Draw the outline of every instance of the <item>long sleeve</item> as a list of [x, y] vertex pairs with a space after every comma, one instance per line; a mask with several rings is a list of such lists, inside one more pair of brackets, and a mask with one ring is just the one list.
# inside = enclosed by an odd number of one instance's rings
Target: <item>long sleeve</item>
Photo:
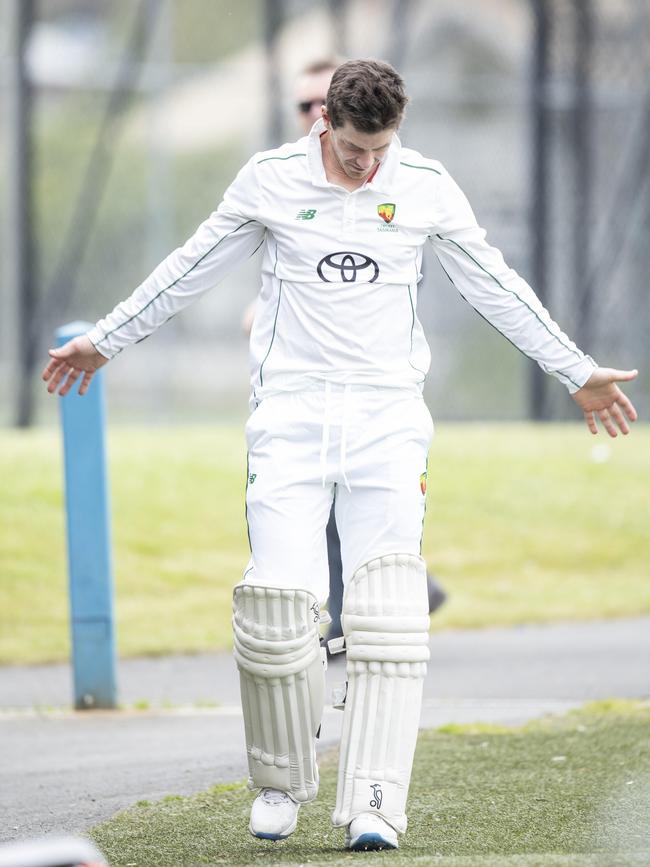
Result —
[[128, 345], [141, 341], [202, 294], [213, 287], [236, 265], [250, 256], [262, 244], [266, 228], [256, 220], [258, 195], [254, 160], [250, 160], [241, 170], [225, 194], [222, 203], [198, 228], [194, 235], [181, 247], [172, 252], [127, 299], [118, 304], [110, 314], [98, 322], [87, 334], [99, 353], [110, 359]]
[[597, 365], [576, 346], [551, 317], [531, 288], [515, 271], [507, 266], [500, 251], [488, 244], [485, 239], [485, 231], [479, 227], [466, 197], [448, 174], [444, 170], [439, 180], [439, 189], [434, 226], [430, 238], [438, 258], [445, 272], [462, 297], [523, 353], [537, 362], [544, 371], [555, 376], [573, 393], [583, 386]]

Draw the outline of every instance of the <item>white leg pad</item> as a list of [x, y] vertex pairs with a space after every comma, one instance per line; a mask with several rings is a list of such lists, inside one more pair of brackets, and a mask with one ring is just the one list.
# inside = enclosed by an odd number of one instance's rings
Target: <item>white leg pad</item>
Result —
[[319, 607], [316, 598], [307, 591], [271, 588], [252, 584], [240, 584], [235, 588], [233, 605], [234, 655], [239, 671], [249, 770], [249, 788], [271, 787], [286, 792], [299, 804], [316, 798], [318, 787], [318, 770], [315, 758], [315, 737], [320, 725], [323, 710], [325, 679], [319, 639]]
[[360, 568], [348, 582], [343, 600], [342, 625], [346, 641], [348, 683], [341, 743], [336, 807], [332, 817], [334, 826], [346, 826], [361, 813], [377, 813], [401, 834], [406, 830], [407, 820], [405, 809], [418, 730], [424, 677], [429, 656], [429, 625], [426, 569], [423, 559], [414, 555], [398, 554], [381, 557]]

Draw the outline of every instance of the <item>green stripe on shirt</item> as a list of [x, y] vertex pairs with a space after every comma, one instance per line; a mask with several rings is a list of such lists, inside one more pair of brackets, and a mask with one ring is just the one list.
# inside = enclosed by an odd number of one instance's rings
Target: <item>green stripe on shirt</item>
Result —
[[417, 169], [427, 170], [439, 175], [443, 174], [441, 172], [431, 167], [421, 165], [417, 165], [411, 164], [404, 162], [400, 162], [400, 165]]
[[258, 165], [266, 161], [273, 160], [286, 160], [291, 159], [295, 157], [302, 156], [307, 156], [307, 153], [297, 153], [284, 157], [278, 157], [274, 156], [265, 158], [257, 162]]
[[450, 238], [446, 238], [440, 234], [436, 236], [441, 240], [452, 244], [456, 247], [472, 261], [479, 268], [488, 276], [505, 292], [512, 295], [531, 312], [548, 333], [553, 337], [567, 350], [573, 353], [581, 360], [584, 356], [580, 350], [573, 348], [565, 343], [559, 336], [553, 332], [533, 308], [512, 289], [507, 289], [498, 279], [495, 275], [490, 272], [479, 262], [472, 256], [470, 252], [457, 242]]

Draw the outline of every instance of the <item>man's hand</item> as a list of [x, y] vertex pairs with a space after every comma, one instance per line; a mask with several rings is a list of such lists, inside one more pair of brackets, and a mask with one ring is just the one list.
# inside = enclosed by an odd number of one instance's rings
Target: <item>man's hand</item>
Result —
[[584, 386], [572, 395], [573, 398], [583, 411], [586, 422], [592, 434], [597, 434], [598, 430], [595, 416], [597, 415], [610, 437], [617, 437], [616, 425], [624, 435], [630, 433], [626, 418], [632, 422], [636, 420], [637, 413], [632, 403], [615, 383], [633, 380], [638, 374], [637, 370], [626, 371], [597, 367]]
[[108, 362], [107, 358], [97, 351], [87, 336], [83, 335], [70, 340], [60, 348], [48, 350], [52, 359], [42, 372], [42, 379], [48, 383], [47, 391], [54, 394], [58, 389], [61, 397], [67, 394], [82, 373], [83, 377], [79, 390], [79, 395], [84, 395], [87, 391], [95, 371]]

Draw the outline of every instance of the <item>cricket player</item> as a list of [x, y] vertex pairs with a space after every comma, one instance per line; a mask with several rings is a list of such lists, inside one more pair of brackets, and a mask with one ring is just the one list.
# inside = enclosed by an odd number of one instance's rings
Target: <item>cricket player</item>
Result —
[[[325, 58], [311, 62], [303, 69], [297, 79], [296, 86], [296, 96], [297, 122], [304, 135], [308, 135], [312, 127], [322, 116], [322, 107], [326, 104], [327, 92], [334, 72], [343, 61], [332, 58]], [[342, 635], [341, 615], [343, 592], [341, 545], [335, 518], [335, 506], [333, 501], [326, 529], [329, 577], [329, 591], [327, 601], [327, 612], [331, 621], [326, 633], [326, 646], [335, 647], [328, 643]], [[447, 597], [445, 591], [431, 574], [427, 572], [427, 586], [429, 613], [436, 611], [445, 601]], [[250, 336], [257, 306], [257, 300], [248, 305], [243, 316], [242, 325], [245, 335]], [[336, 655], [332, 655], [331, 659], [341, 659]]]
[[246, 500], [251, 547], [250, 565], [234, 591], [234, 652], [239, 669], [251, 788], [259, 792], [251, 808], [250, 831], [259, 838], [283, 839], [295, 831], [299, 809], [318, 795], [318, 773], [314, 747], [323, 708], [324, 677], [319, 635], [319, 602], [327, 596], [328, 576], [325, 529], [335, 488], [345, 590], [342, 617], [347, 654], [347, 682], [334, 825], [344, 828], [346, 846], [352, 850], [394, 848], [407, 825], [406, 805], [429, 649], [426, 571], [419, 552], [425, 501], [427, 455], [434, 428], [421, 394], [431, 356], [416, 311], [423, 246], [430, 242], [445, 272], [466, 300], [502, 334], [568, 388], [594, 434], [599, 418], [609, 435], [627, 434], [637, 412], [617, 384], [635, 378], [636, 372], [601, 368], [562, 332], [530, 288], [487, 242], [463, 193], [440, 163], [402, 145], [397, 135], [407, 102], [402, 78], [388, 63], [361, 59], [341, 64], [332, 79], [321, 118], [304, 138], [253, 156], [239, 172], [216, 211], [125, 300], [84, 335], [53, 351], [43, 374], [50, 392], [64, 394], [81, 378], [80, 394], [86, 393], [95, 371], [128, 346], [142, 340], [222, 278], [237, 263], [264, 246], [259, 303], [250, 340], [251, 414], [246, 426], [249, 464]]

